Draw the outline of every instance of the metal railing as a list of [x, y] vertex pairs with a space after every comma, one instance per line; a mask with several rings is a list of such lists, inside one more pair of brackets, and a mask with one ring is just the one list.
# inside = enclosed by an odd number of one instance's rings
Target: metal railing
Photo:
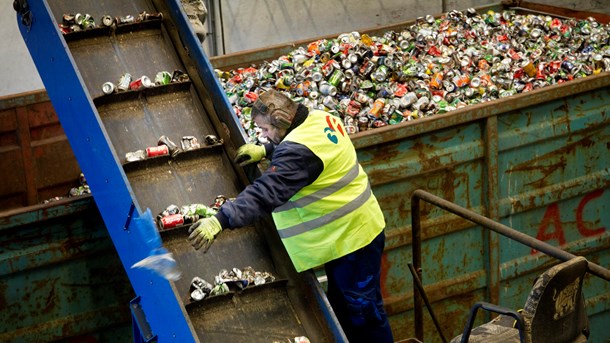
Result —
[[[567, 261], [575, 257], [575, 255], [511, 228], [432, 194], [422, 190], [415, 190], [411, 197], [412, 235], [412, 250], [413, 266], [420, 281], [422, 276], [421, 261], [421, 239], [420, 200], [424, 201], [479, 225], [532, 248], [538, 251], [563, 261]], [[418, 289], [414, 286], [414, 311], [415, 333], [416, 338], [423, 341], [423, 310], [422, 297], [419, 293]], [[605, 280], [610, 281], [610, 270], [592, 262], [588, 261], [587, 271]]]

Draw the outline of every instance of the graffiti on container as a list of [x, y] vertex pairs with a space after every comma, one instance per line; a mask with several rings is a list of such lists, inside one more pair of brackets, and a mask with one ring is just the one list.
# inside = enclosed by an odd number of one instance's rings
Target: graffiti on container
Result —
[[[542, 241], [548, 241], [555, 240], [562, 246], [567, 243], [564, 232], [562, 221], [560, 215], [560, 209], [558, 203], [553, 203], [547, 207], [541, 222], [538, 227], [536, 238]], [[576, 209], [576, 226], [581, 236], [586, 237], [590, 237], [598, 235], [605, 232], [606, 228], [602, 226], [597, 228], [588, 228], [584, 221], [583, 216], [585, 208], [589, 202], [599, 197], [601, 197], [604, 191], [603, 188], [592, 192], [584, 196], [579, 203]], [[538, 252], [535, 248], [530, 251], [532, 255]]]

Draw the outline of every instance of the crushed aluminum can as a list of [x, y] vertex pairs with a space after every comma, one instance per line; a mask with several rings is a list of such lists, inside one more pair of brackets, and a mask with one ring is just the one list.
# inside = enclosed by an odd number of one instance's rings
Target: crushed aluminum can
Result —
[[261, 274], [257, 272], [255, 276], [254, 283], [256, 285], [260, 285], [265, 284], [265, 277]]
[[144, 20], [163, 20], [163, 13], [159, 12], [157, 13], [148, 13], [144, 16]]
[[358, 119], [358, 130], [361, 131], [365, 131], [369, 129], [369, 120], [367, 116], [359, 116]]
[[537, 71], [532, 62], [528, 60], [526, 60], [522, 62], [521, 66], [525, 72], [529, 77], [533, 77], [535, 76]]
[[255, 272], [254, 281], [254, 285], [259, 285], [272, 282], [275, 281], [275, 276], [268, 272]]
[[66, 34], [73, 32], [72, 28], [69, 26], [64, 25], [62, 24], [57, 25], [59, 26], [61, 33], [65, 35]]
[[223, 142], [217, 136], [213, 135], [208, 135], [204, 138], [206, 145], [210, 146], [211, 145], [215, 145]]
[[51, 202], [58, 201], [64, 199], [64, 197], [57, 196], [49, 199], [44, 200], [43, 203], [43, 204], [47, 204]]
[[177, 214], [183, 214], [183, 213], [180, 208], [176, 205], [172, 204], [165, 208], [162, 212], [157, 215], [157, 221], [161, 220], [161, 218], [172, 215]]
[[108, 15], [104, 15], [101, 20], [102, 26], [107, 27], [112, 27], [115, 23], [115, 19]]
[[254, 284], [254, 282], [256, 271], [250, 266], [248, 266], [242, 269], [242, 277], [243, 279], [248, 281], [249, 284]]
[[349, 116], [346, 116], [344, 120], [345, 122], [344, 126], [348, 134], [353, 134], [357, 132], [357, 126], [355, 126], [353, 117]]
[[229, 292], [230, 290], [227, 284], [225, 283], [221, 283], [214, 286], [209, 295], [211, 296], [224, 294]]
[[223, 195], [220, 195], [216, 196], [214, 203], [211, 205], [209, 207], [217, 211], [218, 210], [219, 210], [222, 205], [227, 201], [227, 197]]
[[125, 155], [126, 162], [131, 162], [138, 161], [146, 159], [147, 155], [145, 151], [143, 150], [136, 150], [138, 151], [130, 152], [126, 153], [126, 157]]
[[172, 74], [166, 71], [161, 71], [156, 74], [154, 81], [155, 85], [159, 86], [162, 85], [166, 85], [170, 83], [172, 79]]
[[77, 32], [82, 31], [82, 27], [81, 29], [80, 25], [75, 24], [75, 25], [70, 26], [69, 31], [72, 32]]
[[164, 145], [168, 147], [169, 152], [172, 157], [174, 157], [181, 152], [181, 150], [174, 142], [170, 140], [167, 136], [164, 135], [159, 138], [158, 142], [158, 146]]
[[133, 81], [129, 84], [129, 89], [132, 90], [137, 90], [143, 87], [147, 88], [151, 88], [155, 85], [150, 79], [150, 78], [146, 76], [143, 76], [138, 79]]
[[69, 27], [76, 24], [75, 15], [76, 14], [64, 14], [62, 17], [62, 24], [65, 26]]
[[132, 78], [131, 74], [128, 73], [124, 73], [120, 78], [118, 83], [117, 85], [117, 89], [120, 91], [125, 91], [129, 90]]
[[77, 13], [74, 19], [76, 24], [80, 26], [83, 30], [91, 29], [95, 27], [95, 23], [93, 18], [92, 18], [90, 14], [85, 14]]
[[196, 212], [197, 215], [207, 217], [211, 217], [213, 216], [218, 212], [213, 209], [204, 205], [202, 205], [197, 207]]
[[161, 145], [159, 146], [146, 148], [146, 157], [153, 157], [158, 156], [169, 155], [169, 149], [167, 145]]
[[171, 82], [184, 82], [189, 81], [189, 77], [187, 74], [180, 70], [175, 70], [172, 75]]
[[89, 194], [91, 193], [89, 187], [90, 186], [81, 186], [77, 187], [74, 187], [70, 189], [69, 194], [68, 196], [70, 197], [79, 196], [85, 194]]
[[119, 25], [127, 24], [131, 24], [135, 22], [135, 17], [134, 19], [133, 15], [128, 15], [126, 16], [116, 17], [115, 20], [116, 24]]
[[190, 288], [190, 297], [192, 301], [199, 301], [203, 299], [210, 294], [213, 288], [212, 284], [197, 276], [195, 276], [192, 280]]
[[111, 82], [107, 82], [102, 85], [102, 90], [104, 94], [110, 94], [114, 93], [115, 89], [115, 85]]
[[168, 206], [165, 211], [167, 211], [168, 215], [176, 214], [180, 213], [180, 208], [176, 205], [172, 204]]
[[189, 224], [194, 224], [200, 218], [199, 216], [195, 214], [196, 215], [183, 215], [184, 220], [183, 224], [185, 225]]
[[182, 150], [187, 151], [196, 149], [200, 148], [200, 143], [199, 143], [197, 138], [193, 136], [183, 136], [181, 140], [181, 144]]
[[217, 212], [209, 207], [202, 204], [192, 204], [184, 206], [181, 207], [181, 211], [185, 216], [190, 215], [188, 216], [209, 217], [214, 216]]
[[162, 20], [163, 18], [163, 14], [161, 13], [148, 13], [144, 11], [144, 12], [139, 13], [135, 21], [138, 22], [154, 20]]

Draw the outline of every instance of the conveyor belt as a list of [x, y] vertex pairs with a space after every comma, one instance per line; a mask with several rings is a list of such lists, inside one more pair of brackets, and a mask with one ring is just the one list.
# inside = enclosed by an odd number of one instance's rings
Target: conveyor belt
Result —
[[[134, 218], [146, 218], [142, 215], [148, 208], [154, 216], [171, 204], [180, 206], [195, 203], [211, 204], [217, 195], [235, 197], [247, 182], [242, 171], [234, 166], [229, 157], [236, 146], [243, 143], [243, 135], [235, 134], [238, 125], [226, 117], [220, 118], [218, 113], [229, 113], [227, 101], [214, 95], [222, 93], [209, 88], [219, 85], [210, 81], [211, 71], [200, 46], [193, 45], [195, 39], [177, 2], [171, 1], [63, 1], [28, 1], [34, 19], [29, 27], [22, 27], [22, 32], [82, 169], [86, 175], [96, 201], [138, 296], [131, 305], [143, 340], [225, 342], [288, 342], [298, 336], [306, 336], [313, 342], [337, 341], [344, 337], [312, 273], [296, 274], [270, 222], [265, 220], [255, 226], [223, 231], [207, 254], [194, 250], [187, 241], [187, 225], [161, 231], [164, 246], [173, 254], [182, 273], [181, 280], [171, 282], [129, 267], [142, 257], [143, 238], [132, 227]], [[242, 268], [247, 266], [274, 274], [275, 281], [191, 303], [189, 296], [190, 281], [197, 275], [211, 282], [221, 269]], [[64, 14], [88, 13], [98, 22], [103, 15], [115, 17], [130, 15], [137, 16], [140, 12], [163, 13], [163, 19], [119, 26], [115, 29], [99, 28], [62, 35], [57, 28]], [[101, 89], [105, 82], [116, 83], [125, 72], [136, 78], [145, 75], [152, 79], [158, 71], [185, 71], [191, 80], [150, 88], [105, 95]], [[163, 134], [179, 145], [182, 136], [195, 136], [202, 144], [201, 148], [172, 156], [163, 156], [127, 163], [124, 154], [155, 145]], [[208, 135], [214, 135], [222, 139], [220, 143], [206, 146], [203, 138]], [[40, 49], [40, 41], [48, 45], [49, 49]]]

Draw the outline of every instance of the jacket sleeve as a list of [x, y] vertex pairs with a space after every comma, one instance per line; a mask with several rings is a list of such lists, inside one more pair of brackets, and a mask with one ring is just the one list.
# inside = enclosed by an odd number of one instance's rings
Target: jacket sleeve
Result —
[[276, 146], [275, 145], [269, 168], [257, 179], [237, 196], [235, 200], [226, 202], [216, 215], [223, 228], [235, 228], [250, 225], [264, 214], [270, 213], [277, 207], [285, 203], [302, 188], [312, 183], [321, 173], [323, 169], [323, 164], [319, 157], [302, 144], [291, 142], [286, 142]]

